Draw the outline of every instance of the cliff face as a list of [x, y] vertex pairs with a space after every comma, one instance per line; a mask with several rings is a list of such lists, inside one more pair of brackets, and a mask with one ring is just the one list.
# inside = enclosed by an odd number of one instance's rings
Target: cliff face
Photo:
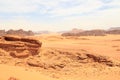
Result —
[[41, 47], [42, 43], [37, 40], [30, 38], [24, 38], [13, 36], [3, 36], [5, 37], [1, 37], [0, 40], [0, 48], [10, 53], [11, 56], [20, 58], [21, 57], [28, 57], [30, 55], [35, 55], [39, 54], [39, 48]]

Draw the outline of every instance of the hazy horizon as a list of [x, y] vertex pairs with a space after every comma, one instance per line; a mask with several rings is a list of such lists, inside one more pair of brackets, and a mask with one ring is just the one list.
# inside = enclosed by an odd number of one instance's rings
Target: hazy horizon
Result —
[[42, 31], [46, 30], [51, 31], [62, 31], [71, 30], [72, 28], [85, 29], [83, 30], [98, 29], [108, 29], [111, 27], [120, 27], [120, 0], [22, 0], [18, 1], [14, 0], [11, 1], [7, 0], [0, 0], [0, 29], [6, 29], [4, 30], [13, 29], [20, 29], [38, 31]]

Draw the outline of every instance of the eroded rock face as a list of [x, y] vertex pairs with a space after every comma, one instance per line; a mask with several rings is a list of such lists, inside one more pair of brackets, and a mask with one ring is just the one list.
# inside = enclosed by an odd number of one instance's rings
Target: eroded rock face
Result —
[[0, 48], [8, 52], [10, 52], [10, 54], [11, 56], [20, 58], [23, 57], [28, 57], [30, 55], [37, 55], [39, 52], [39, 48], [41, 47], [42, 43], [40, 41], [30, 38], [24, 38], [13, 36], [4, 36], [0, 38]]

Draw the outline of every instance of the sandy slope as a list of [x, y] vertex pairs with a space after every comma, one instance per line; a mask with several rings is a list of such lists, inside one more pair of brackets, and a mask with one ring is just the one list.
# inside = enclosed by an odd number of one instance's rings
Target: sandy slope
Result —
[[33, 70], [27, 70], [24, 68], [16, 66], [18, 67], [14, 66], [2, 65], [4, 64], [1, 65], [0, 63], [0, 80], [8, 80], [9, 77], [14, 77], [18, 79], [19, 80], [54, 80], [54, 79], [41, 74], [40, 72], [37, 72]]
[[[5, 56], [0, 56], [0, 80], [7, 80], [10, 76], [15, 77], [19, 79], [20, 80], [119, 80], [120, 78], [120, 67], [118, 66], [107, 66], [106, 63], [102, 63], [96, 62], [91, 58], [87, 58], [85, 61], [77, 59], [78, 55], [78, 54], [83, 55], [82, 59], [83, 58], [85, 57], [84, 52], [85, 54], [87, 53], [95, 55], [101, 55], [107, 57], [108, 57], [112, 60], [110, 61], [115, 61], [120, 62], [120, 35], [116, 35], [100, 36], [94, 37], [96, 36], [92, 36], [74, 37], [63, 37], [57, 34], [49, 34], [45, 35], [35, 36], [33, 37], [36, 38], [42, 41], [43, 45], [41, 49], [41, 51], [39, 55], [31, 58], [32, 57], [25, 59], [15, 59], [7, 55]], [[30, 60], [28, 59], [32, 59], [33, 61], [37, 61], [36, 60], [41, 62], [41, 64], [45, 64], [41, 67], [36, 68], [34, 67], [29, 66], [25, 63]], [[61, 63], [65, 65], [64, 66], [62, 69], [61, 64]], [[19, 62], [20, 64], [17, 63]], [[57, 67], [55, 66], [58, 65]]]
[[[78, 71], [74, 71], [75, 73], [73, 74], [75, 75], [64, 76], [64, 79], [63, 76], [64, 74], [59, 75], [59, 78], [58, 79], [56, 78], [49, 77], [46, 75], [41, 74], [41, 72], [37, 72], [33, 70], [29, 70], [27, 71], [23, 68], [14, 66], [2, 65], [0, 63], [0, 80], [8, 80], [9, 77], [14, 77], [18, 79], [19, 80], [119, 80], [120, 78], [120, 69], [116, 68], [112, 69], [109, 68], [104, 70], [105, 71], [100, 71], [98, 70], [98, 72], [94, 72], [97, 71], [97, 68], [96, 70], [91, 68], [85, 68], [87, 69], [83, 68], [79, 70], [80, 71], [82, 72], [79, 72], [79, 77], [77, 74], [76, 76], [76, 72], [78, 72]], [[119, 72], [116, 71], [119, 70]], [[61, 76], [63, 77], [60, 77]]]

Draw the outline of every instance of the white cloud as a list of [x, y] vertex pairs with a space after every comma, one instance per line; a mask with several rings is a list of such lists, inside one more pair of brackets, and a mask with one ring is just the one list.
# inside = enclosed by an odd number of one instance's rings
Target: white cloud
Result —
[[[100, 27], [104, 28], [104, 26], [120, 26], [120, 22], [119, 24], [120, 18], [120, 0], [112, 0], [109, 2], [103, 2], [103, 0], [11, 0], [13, 1], [7, 0], [0, 0], [0, 26], [2, 26], [7, 28], [11, 28], [11, 27], [12, 26], [16, 26], [15, 28], [35, 29], [31, 26], [37, 26], [36, 29], [48, 29], [48, 27], [52, 27], [49, 29], [53, 30], [53, 28], [56, 29], [64, 29], [65, 26], [66, 28], [66, 29], [74, 27], [78, 27], [82, 28], [84, 26], [85, 29], [90, 28], [95, 28]], [[47, 20], [43, 20], [44, 16], [46, 16], [46, 14], [50, 14], [48, 15], [50, 23], [47, 23]], [[98, 9], [102, 7], [105, 8], [105, 6], [110, 6], [110, 8], [108, 9], [100, 10]], [[33, 20], [29, 20], [29, 17], [37, 18], [37, 22]], [[8, 20], [6, 19], [5, 15], [7, 15], [9, 19], [9, 15], [13, 17]], [[35, 13], [39, 15], [37, 17], [33, 14], [29, 15], [29, 13]], [[60, 18], [62, 17], [62, 19], [60, 22]], [[54, 20], [52, 19], [56, 19], [56, 21]], [[7, 27], [5, 26], [11, 26], [9, 27]], [[41, 16], [42, 13], [42, 18]], [[66, 6], [63, 6], [64, 5]], [[18, 15], [15, 15], [16, 14]], [[43, 26], [45, 27], [42, 27]], [[93, 27], [90, 27], [91, 26]]]
[[[59, 7], [57, 7], [55, 9], [51, 11], [49, 13], [53, 14], [53, 16], [68, 16], [68, 15], [72, 15], [73, 14], [74, 15], [74, 14], [83, 14], [84, 13], [90, 12], [102, 6], [102, 3], [99, 1], [98, 0], [93, 0], [93, 2], [91, 0], [87, 0], [87, 1], [84, 0], [84, 1], [83, 0], [80, 0], [83, 1], [82, 4], [75, 6], [66, 9], [66, 8], [62, 8], [59, 6]], [[93, 2], [95, 2], [93, 3]]]
[[[107, 5], [103, 3], [99, 0], [91, 0], [93, 1], [89, 0], [11, 0], [13, 1], [7, 0], [0, 0], [0, 12], [3, 13], [21, 13], [19, 14], [23, 13], [38, 12], [38, 13], [40, 12], [42, 14], [47, 13], [52, 15], [53, 16], [65, 16], [75, 14], [79, 14], [93, 11], [97, 8], [102, 7], [100, 6]], [[118, 0], [113, 0], [112, 2], [107, 4], [108, 5], [114, 6], [115, 5], [120, 5], [120, 1]], [[71, 3], [77, 3], [77, 5], [72, 6], [68, 5]], [[66, 3], [66, 7], [67, 6], [70, 8], [66, 8], [61, 5], [64, 3]]]
[[29, 3], [29, 0], [11, 0], [13, 1], [7, 0], [0, 0], [0, 13], [27, 13], [32, 12], [36, 10], [37, 10], [38, 6], [36, 5], [31, 5], [33, 4]]
[[63, 22], [59, 23], [62, 24], [65, 26], [69, 26], [68, 29], [69, 27], [74, 28], [75, 27], [83, 29], [96, 29], [94, 28], [99, 29], [97, 28], [101, 29], [105, 29], [110, 27], [114, 27], [118, 26], [119, 28], [120, 24], [120, 21], [119, 23], [120, 19], [120, 14], [119, 16], [120, 12], [120, 9], [119, 8], [117, 9], [112, 9], [101, 11], [99, 11], [87, 16], [71, 16], [70, 18], [70, 16], [64, 19]]

